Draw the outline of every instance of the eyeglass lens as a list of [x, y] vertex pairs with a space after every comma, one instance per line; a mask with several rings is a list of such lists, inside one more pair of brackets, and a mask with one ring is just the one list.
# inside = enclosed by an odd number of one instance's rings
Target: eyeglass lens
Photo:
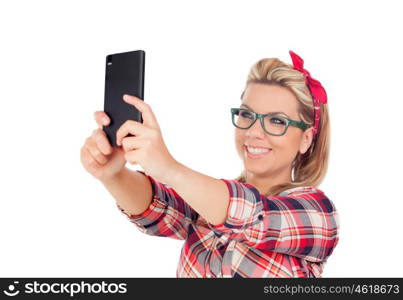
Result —
[[[283, 134], [286, 129], [287, 125], [287, 120], [280, 116], [276, 115], [274, 116], [264, 116], [264, 129], [268, 132], [272, 134], [279, 135]], [[244, 109], [239, 109], [238, 113], [233, 114], [233, 121], [236, 126], [240, 128], [246, 129], [251, 125], [254, 120], [254, 114], [248, 110]]]

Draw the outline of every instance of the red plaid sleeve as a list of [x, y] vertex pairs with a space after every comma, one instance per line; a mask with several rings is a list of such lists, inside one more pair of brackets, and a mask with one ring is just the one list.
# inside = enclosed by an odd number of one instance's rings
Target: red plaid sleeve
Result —
[[294, 193], [283, 195], [267, 197], [261, 194], [254, 186], [234, 180], [220, 179], [225, 182], [229, 190], [230, 197], [226, 221], [222, 224], [216, 225], [208, 224], [218, 235], [225, 234], [236, 240], [254, 248], [273, 251], [290, 255], [314, 262], [326, 261], [327, 257], [331, 254], [338, 241], [338, 215], [334, 206], [321, 190], [311, 187], [307, 187]]
[[153, 199], [149, 207], [140, 215], [132, 215], [126, 212], [116, 203], [117, 207], [123, 214], [127, 216], [130, 221], [137, 226], [140, 231], [149, 235], [167, 237], [183, 240], [187, 238], [189, 224], [197, 219], [198, 215], [176, 192], [176, 191], [165, 184], [159, 182], [142, 171], [137, 171], [147, 176], [150, 181], [153, 191]]

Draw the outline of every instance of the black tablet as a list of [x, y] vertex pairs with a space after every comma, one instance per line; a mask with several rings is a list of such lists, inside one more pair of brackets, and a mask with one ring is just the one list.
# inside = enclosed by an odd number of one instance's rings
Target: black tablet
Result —
[[141, 50], [106, 55], [105, 89], [104, 104], [104, 111], [109, 116], [111, 121], [108, 126], [102, 126], [110, 143], [113, 147], [117, 147], [116, 140], [116, 132], [126, 120], [133, 120], [143, 123], [141, 113], [135, 107], [127, 103], [123, 99], [123, 95], [127, 94], [136, 96], [144, 100], [144, 82], [145, 60], [145, 51]]

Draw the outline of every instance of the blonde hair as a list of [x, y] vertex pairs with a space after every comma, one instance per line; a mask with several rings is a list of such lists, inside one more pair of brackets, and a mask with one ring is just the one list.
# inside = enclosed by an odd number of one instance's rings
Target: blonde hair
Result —
[[[318, 133], [313, 139], [309, 149], [302, 155], [298, 152], [292, 164], [292, 181], [273, 186], [266, 194], [266, 196], [272, 196], [277, 195], [288, 189], [306, 186], [318, 186], [323, 180], [327, 172], [330, 143], [330, 125], [327, 104], [320, 103], [321, 114], [320, 119]], [[246, 87], [251, 83], [256, 83], [281, 86], [286, 88], [294, 94], [299, 103], [298, 113], [301, 120], [314, 127], [314, 106], [312, 96], [305, 82], [304, 74], [294, 69], [292, 65], [283, 62], [276, 58], [265, 58], [258, 61], [252, 66], [248, 75], [245, 88], [241, 95], [242, 101]], [[245, 183], [246, 181], [245, 169], [235, 180]]]

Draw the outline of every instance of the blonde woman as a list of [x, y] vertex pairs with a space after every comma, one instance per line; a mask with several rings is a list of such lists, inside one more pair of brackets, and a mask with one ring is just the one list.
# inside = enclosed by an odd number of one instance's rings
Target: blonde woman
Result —
[[[85, 142], [81, 150], [81, 161], [87, 171], [102, 182], [116, 200], [117, 208], [144, 233], [184, 240], [176, 277], [320, 277], [324, 266], [338, 242], [338, 215], [332, 202], [317, 186], [322, 182], [327, 169], [329, 150], [329, 121], [326, 92], [319, 82], [311, 77], [308, 71], [303, 68], [303, 60], [290, 50], [293, 66], [274, 58], [262, 59], [252, 66], [241, 99], [240, 107], [232, 108], [228, 121], [234, 124], [236, 148], [244, 166], [243, 173], [236, 179], [218, 179], [197, 172], [178, 162], [169, 152], [163, 140], [160, 128], [150, 106], [134, 96], [125, 95], [123, 100], [135, 106], [142, 114], [144, 122], [126, 121], [117, 132], [118, 147], [111, 147], [101, 127], [109, 123], [109, 117], [102, 111], [95, 112], [95, 117], [99, 127]], [[132, 171], [125, 167], [126, 162], [140, 165], [144, 171]]]

